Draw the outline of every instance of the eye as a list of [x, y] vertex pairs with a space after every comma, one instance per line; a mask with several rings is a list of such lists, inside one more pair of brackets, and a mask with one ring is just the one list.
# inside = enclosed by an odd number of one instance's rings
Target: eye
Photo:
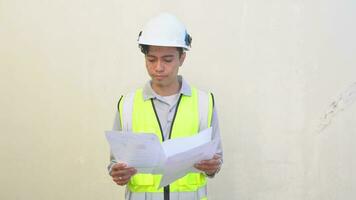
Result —
[[164, 59], [165, 62], [169, 63], [173, 61], [172, 59]]
[[155, 59], [147, 59], [147, 61], [151, 63], [155, 62]]

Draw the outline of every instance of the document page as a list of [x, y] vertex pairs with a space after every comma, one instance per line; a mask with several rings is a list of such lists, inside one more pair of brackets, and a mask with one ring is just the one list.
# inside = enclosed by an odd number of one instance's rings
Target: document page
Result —
[[190, 172], [198, 172], [200, 171], [193, 167], [195, 163], [198, 163], [199, 161], [213, 158], [217, 148], [217, 140], [213, 140], [189, 150], [176, 154], [169, 156], [165, 162], [163, 168], [164, 172], [160, 183], [160, 187], [163, 187], [184, 176]]
[[161, 181], [160, 186], [161, 187], [165, 186], [182, 177], [190, 172], [198, 172], [198, 170], [194, 168], [194, 164], [202, 160], [211, 159], [214, 155], [217, 149], [218, 141], [211, 140], [212, 129], [208, 128], [190, 137], [167, 140], [161, 143], [155, 134], [147, 133], [137, 133], [117, 131], [106, 131], [106, 137], [111, 148], [111, 151], [118, 162], [122, 162], [126, 163], [131, 167], [135, 167], [139, 173], [163, 174]]
[[199, 146], [211, 141], [211, 134], [212, 128], [208, 128], [204, 130], [195, 135], [190, 137], [180, 138], [173, 139], [164, 141], [162, 144], [166, 156], [168, 157], [172, 155], [180, 153]]
[[135, 167], [139, 173], [162, 173], [162, 164], [166, 159], [162, 146], [159, 141], [156, 135], [148, 133], [142, 134], [135, 134], [130, 132], [112, 131], [106, 131], [106, 137], [111, 147], [111, 151], [118, 162], [123, 162], [127, 164], [131, 167]]

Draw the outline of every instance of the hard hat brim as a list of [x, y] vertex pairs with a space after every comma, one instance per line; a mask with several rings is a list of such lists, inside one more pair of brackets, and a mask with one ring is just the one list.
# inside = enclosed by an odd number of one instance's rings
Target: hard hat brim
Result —
[[156, 42], [138, 42], [139, 45], [143, 45], [156, 46], [171, 47], [178, 47], [182, 48], [186, 51], [189, 51], [190, 49], [191, 48], [185, 45], [179, 45], [175, 43], [169, 44], [171, 43], [163, 42], [162, 43]]

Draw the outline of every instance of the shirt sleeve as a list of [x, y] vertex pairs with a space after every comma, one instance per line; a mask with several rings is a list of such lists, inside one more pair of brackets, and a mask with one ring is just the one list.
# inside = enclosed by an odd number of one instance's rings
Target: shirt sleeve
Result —
[[216, 106], [214, 106], [213, 111], [211, 126], [212, 128], [212, 137], [213, 141], [214, 139], [218, 140], [218, 146], [216, 154], [220, 155], [221, 159], [220, 160], [220, 165], [218, 169], [215, 174], [210, 175], [206, 175], [210, 178], [213, 178], [220, 170], [221, 166], [223, 162], [223, 151], [221, 139], [220, 134], [219, 124], [218, 117], [217, 113]]
[[121, 121], [119, 111], [117, 111], [115, 117], [113, 124], [113, 126], [112, 130], [119, 131], [121, 131], [122, 130], [121, 125]]
[[[114, 119], [113, 126], [112, 130], [119, 131], [121, 131], [122, 130], [120, 120], [120, 115], [118, 111], [117, 111]], [[115, 158], [112, 153], [111, 151], [110, 154], [110, 162], [108, 166], [107, 165], [108, 173], [111, 174], [112, 169], [113, 165], [117, 163], [116, 159]]]
[[214, 107], [213, 112], [211, 125], [212, 127], [212, 138], [213, 140], [216, 139], [219, 141], [218, 148], [216, 153], [221, 156], [222, 159], [223, 157], [223, 152], [221, 140], [220, 134], [220, 130], [219, 126], [218, 117], [216, 109], [216, 107]]

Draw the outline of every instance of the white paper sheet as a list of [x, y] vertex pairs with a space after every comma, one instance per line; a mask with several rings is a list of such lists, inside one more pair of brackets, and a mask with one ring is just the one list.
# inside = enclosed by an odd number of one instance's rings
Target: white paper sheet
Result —
[[154, 134], [134, 134], [129, 132], [111, 131], [106, 131], [106, 137], [110, 145], [113, 154], [117, 161], [127, 163], [131, 167], [135, 167], [139, 173], [162, 173], [162, 164], [166, 159], [164, 152], [160, 143], [156, 135]]
[[192, 149], [199, 146], [211, 141], [211, 128], [208, 128], [191, 137], [180, 138], [168, 140], [164, 141], [162, 144], [166, 156], [168, 157], [172, 155], [187, 151], [187, 150]]
[[163, 175], [159, 187], [165, 186], [182, 177], [190, 172], [198, 172], [198, 170], [192, 166], [195, 164], [199, 162], [199, 161], [213, 158], [217, 148], [217, 140], [213, 140], [196, 147], [192, 149], [187, 150], [187, 151], [172, 155], [164, 162], [163, 171]]
[[166, 186], [172, 182], [190, 172], [195, 172], [199, 171], [192, 166], [199, 161], [212, 158], [216, 151], [218, 141], [211, 141], [211, 128], [208, 128], [191, 137], [167, 140], [161, 144], [156, 135], [148, 133], [141, 134], [117, 131], [106, 131], [106, 137], [110, 145], [114, 157], [120, 162], [124, 162], [128, 164], [128, 166], [135, 167], [139, 173], [163, 174], [161, 181], [160, 187]]

